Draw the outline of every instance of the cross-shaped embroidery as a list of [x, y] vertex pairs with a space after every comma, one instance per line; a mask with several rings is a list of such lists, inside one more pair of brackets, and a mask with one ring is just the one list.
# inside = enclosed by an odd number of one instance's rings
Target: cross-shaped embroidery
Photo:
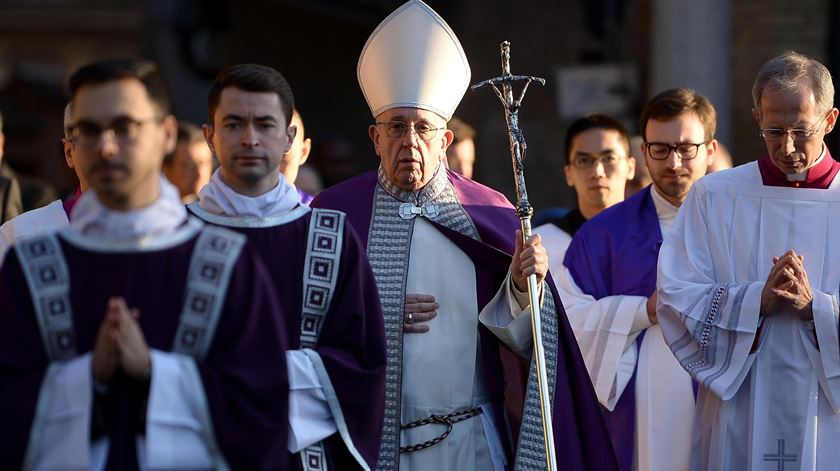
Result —
[[777, 454], [764, 454], [764, 462], [777, 462], [777, 471], [784, 471], [785, 466], [785, 462], [797, 462], [797, 454], [785, 455], [785, 441], [782, 439], [778, 439]]

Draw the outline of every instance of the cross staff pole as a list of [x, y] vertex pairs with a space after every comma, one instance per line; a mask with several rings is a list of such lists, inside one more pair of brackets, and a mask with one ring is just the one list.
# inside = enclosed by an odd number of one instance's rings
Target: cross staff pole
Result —
[[[518, 123], [518, 113], [529, 86], [533, 81], [545, 86], [545, 79], [531, 76], [512, 75], [510, 71], [510, 42], [504, 41], [501, 46], [502, 75], [473, 85], [471, 89], [475, 91], [487, 86], [491, 86], [504, 107], [508, 131], [517, 198], [516, 211], [521, 224], [523, 243], [532, 235], [531, 220], [534, 211], [528, 200], [524, 174], [524, 160], [527, 149], [526, 141]], [[557, 471], [552, 424], [551, 403], [548, 386], [545, 357], [542, 339], [539, 297], [536, 274], [528, 276], [528, 288], [532, 321], [532, 333], [541, 407], [541, 412], [547, 468], [548, 471]], [[513, 85], [517, 82], [524, 82], [524, 86], [518, 98], [514, 100]]]

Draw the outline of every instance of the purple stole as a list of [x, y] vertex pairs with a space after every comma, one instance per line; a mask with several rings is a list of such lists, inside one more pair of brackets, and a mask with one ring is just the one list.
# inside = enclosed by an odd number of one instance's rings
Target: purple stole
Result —
[[[563, 460], [563, 469], [576, 470], [596, 469], [601, 470], [618, 469], [611, 449], [599, 405], [572, 331], [565, 316], [553, 283], [547, 283], [558, 310], [558, 328], [555, 394], [552, 412], [557, 456]], [[481, 239], [477, 240], [429, 220], [438, 230], [460, 248], [475, 264], [478, 307], [482, 309], [493, 297], [507, 274], [513, 251], [513, 238], [519, 223], [512, 206], [502, 194], [448, 170], [446, 177], [454, 189], [460, 204], [471, 219]], [[487, 391], [493, 399], [498, 424], [510, 421], [513, 443], [517, 443], [529, 366], [518, 359], [485, 328], [478, 324]], [[376, 172], [368, 172], [321, 192], [311, 206], [343, 210], [366, 247], [369, 242], [368, 237], [371, 227], [374, 193], [378, 184]], [[507, 449], [509, 457], [520, 451]]]
[[[657, 215], [649, 185], [623, 202], [606, 209], [585, 223], [575, 235], [566, 253], [564, 263], [581, 290], [597, 299], [612, 295], [634, 295], [648, 297], [655, 291], [658, 255], [663, 240]], [[635, 371], [612, 412], [603, 408], [612, 443], [622, 469], [628, 471], [632, 468], [634, 448], [635, 402]], [[637, 349], [641, 344], [645, 331], [637, 337]]]

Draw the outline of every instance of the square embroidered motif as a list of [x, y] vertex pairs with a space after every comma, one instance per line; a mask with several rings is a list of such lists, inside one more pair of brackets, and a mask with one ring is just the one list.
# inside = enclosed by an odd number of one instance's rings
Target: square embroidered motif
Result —
[[334, 230], [337, 226], [337, 215], [333, 214], [325, 214], [321, 213], [316, 223], [317, 227], [321, 228]]
[[332, 234], [322, 233], [316, 233], [315, 237], [315, 241], [314, 245], [313, 250], [317, 252], [333, 254], [335, 253], [336, 243], [336, 236]]
[[200, 276], [203, 281], [214, 284], [218, 284], [220, 280], [220, 276], [223, 267], [219, 264], [206, 262], [200, 266]]
[[320, 311], [326, 308], [325, 302], [328, 298], [329, 291], [327, 288], [316, 286], [308, 286], [305, 300], [306, 308]]
[[307, 335], [305, 334], [313, 335], [319, 333], [319, 326], [321, 321], [321, 317], [316, 315], [308, 314], [303, 314], [301, 328], [302, 334]]
[[312, 257], [310, 263], [309, 277], [315, 279], [329, 282], [332, 274], [333, 261], [329, 259], [320, 257]]
[[213, 251], [218, 252], [223, 254], [227, 252], [231, 245], [230, 241], [221, 237], [215, 236], [210, 239], [209, 243], [210, 247]]

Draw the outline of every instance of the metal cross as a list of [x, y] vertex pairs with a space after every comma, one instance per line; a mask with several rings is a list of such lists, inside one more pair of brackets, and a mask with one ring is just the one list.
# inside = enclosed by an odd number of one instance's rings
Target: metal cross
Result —
[[[483, 81], [471, 86], [472, 91], [476, 91], [487, 86], [491, 87], [503, 105], [506, 117], [517, 197], [517, 214], [520, 219], [531, 216], [533, 211], [528, 199], [524, 176], [524, 161], [527, 150], [527, 144], [518, 122], [518, 115], [522, 102], [530, 84], [536, 82], [545, 86], [545, 79], [533, 76], [517, 75], [512, 75], [510, 71], [510, 44], [507, 40], [501, 43], [502, 75], [494, 78]], [[524, 82], [524, 86], [518, 98], [514, 99], [513, 86], [515, 82]]]
[[785, 462], [797, 462], [797, 454], [787, 455], [784, 454], [785, 446], [785, 441], [782, 439], [778, 439], [777, 454], [763, 454], [763, 461], [768, 462], [777, 462], [777, 471], [784, 471], [785, 466]]

